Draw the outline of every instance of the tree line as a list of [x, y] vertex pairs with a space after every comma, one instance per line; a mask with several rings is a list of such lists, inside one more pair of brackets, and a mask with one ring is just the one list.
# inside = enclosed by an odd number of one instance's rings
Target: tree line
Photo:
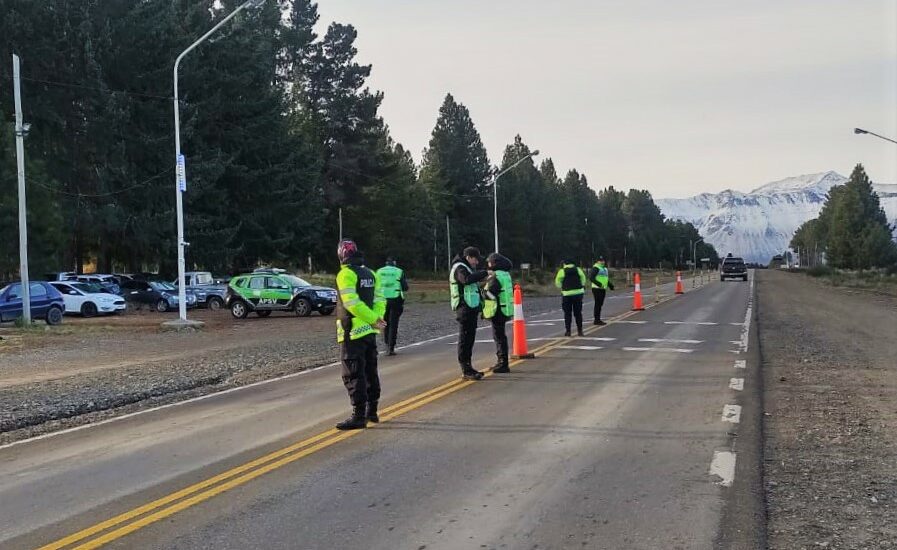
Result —
[[801, 264], [821, 265], [823, 261], [832, 267], [846, 269], [895, 268], [897, 264], [897, 243], [893, 241], [892, 231], [871, 182], [862, 165], [858, 164], [854, 169], [847, 183], [830, 190], [819, 216], [802, 224], [796, 232], [790, 244], [793, 249], [800, 250]]
[[[519, 135], [508, 145], [498, 166], [492, 165], [467, 107], [447, 94], [420, 164], [392, 136], [379, 111], [384, 95], [366, 85], [373, 67], [357, 63], [356, 30], [350, 24], [332, 23], [321, 37], [316, 33], [317, 5], [309, 0], [269, 0], [259, 10], [245, 11], [181, 63], [179, 82], [182, 142], [186, 158], [188, 189], [184, 196], [188, 266], [228, 273], [260, 265], [335, 267], [334, 249], [340, 233], [356, 239], [374, 263], [391, 254], [413, 270], [444, 269], [448, 256], [468, 244], [492, 249], [492, 177], [531, 152]], [[24, 115], [32, 129], [26, 140], [30, 258], [34, 271], [79, 270], [92, 263], [101, 272], [157, 270], [169, 274], [176, 270], [172, 69], [176, 55], [239, 4], [234, 0], [98, 0], [64, 1], [0, 0], [0, 36], [4, 36], [3, 64], [7, 66], [13, 51], [22, 57]], [[647, 190], [620, 191], [611, 186], [596, 192], [576, 169], [559, 176], [550, 157], [537, 164], [528, 160], [498, 179], [499, 225], [502, 252], [519, 263], [550, 267], [567, 258], [586, 263], [603, 254], [614, 266], [683, 265], [690, 256], [689, 242], [701, 239], [693, 225], [665, 220]], [[11, 69], [0, 68], [0, 235], [17, 235], [17, 206]], [[12, 276], [18, 268], [17, 239], [0, 239], [0, 275]], [[713, 247], [701, 243], [697, 254], [717, 260]]]

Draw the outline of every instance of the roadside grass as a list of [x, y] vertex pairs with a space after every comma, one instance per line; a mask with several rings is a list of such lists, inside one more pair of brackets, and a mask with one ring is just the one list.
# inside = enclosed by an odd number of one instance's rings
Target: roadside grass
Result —
[[888, 272], [888, 270], [842, 270], [824, 266], [806, 269], [792, 270], [815, 278], [825, 283], [833, 286], [897, 296], [897, 272]]

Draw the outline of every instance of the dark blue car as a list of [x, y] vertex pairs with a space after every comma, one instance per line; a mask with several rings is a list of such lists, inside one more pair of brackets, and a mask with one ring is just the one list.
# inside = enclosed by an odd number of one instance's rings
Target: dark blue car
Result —
[[[50, 325], [57, 325], [61, 323], [65, 309], [63, 298], [58, 290], [46, 282], [30, 282], [31, 319], [43, 319]], [[23, 315], [22, 292], [22, 284], [17, 282], [8, 285], [0, 289], [0, 322], [13, 321]]]

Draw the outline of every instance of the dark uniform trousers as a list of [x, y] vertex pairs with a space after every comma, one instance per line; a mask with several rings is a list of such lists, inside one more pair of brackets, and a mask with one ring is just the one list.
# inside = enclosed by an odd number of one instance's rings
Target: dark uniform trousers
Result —
[[459, 365], [463, 366], [471, 366], [472, 358], [472, 352], [476, 337], [479, 310], [470, 308], [465, 305], [460, 305], [456, 313], [459, 326], [459, 334], [457, 348]]
[[387, 324], [385, 338], [385, 342], [389, 350], [396, 347], [398, 329], [399, 323], [399, 319], [403, 312], [404, 306], [404, 298], [391, 298], [387, 300], [385, 319]]
[[582, 317], [583, 294], [577, 294], [579, 295], [565, 296], [562, 297], [562, 307], [564, 315], [564, 320], [566, 331], [570, 333], [571, 327], [571, 316], [575, 318], [577, 327], [581, 332], [583, 324]]
[[496, 346], [496, 353], [499, 364], [508, 365], [508, 340], [506, 332], [506, 323], [510, 319], [500, 312], [497, 312], [491, 320], [493, 336]]
[[592, 288], [592, 292], [594, 299], [594, 321], [601, 321], [601, 314], [606, 295], [606, 290], [602, 288]]
[[358, 407], [365, 406], [367, 402], [378, 401], [381, 391], [378, 369], [378, 353], [375, 333], [356, 340], [346, 340], [341, 346], [342, 378], [353, 406]]

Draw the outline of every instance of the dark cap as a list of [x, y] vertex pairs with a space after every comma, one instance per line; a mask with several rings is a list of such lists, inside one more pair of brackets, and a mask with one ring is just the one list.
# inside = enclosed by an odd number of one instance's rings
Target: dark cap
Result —
[[475, 247], [467, 247], [463, 250], [462, 254], [465, 258], [469, 257], [482, 258], [481, 253], [479, 249]]

